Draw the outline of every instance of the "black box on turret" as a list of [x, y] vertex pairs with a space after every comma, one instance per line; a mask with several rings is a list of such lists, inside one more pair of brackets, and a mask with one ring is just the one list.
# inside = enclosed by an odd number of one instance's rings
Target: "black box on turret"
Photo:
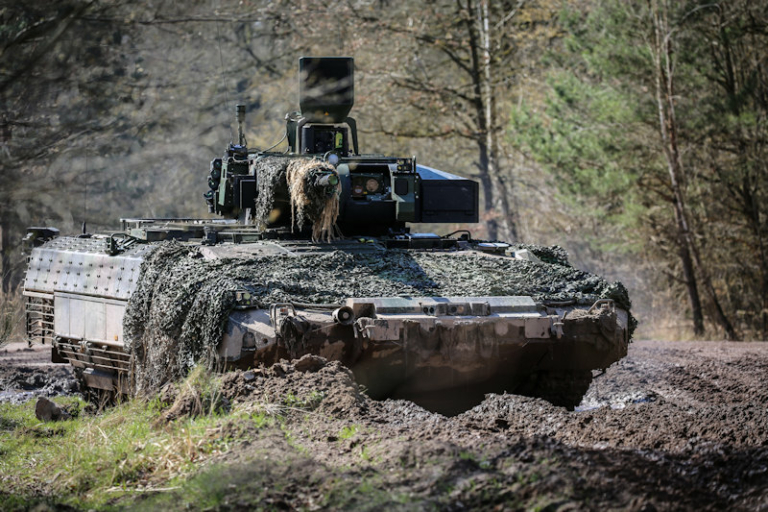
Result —
[[427, 223], [477, 223], [479, 219], [479, 187], [476, 181], [418, 164], [416, 168], [421, 182], [420, 222]]

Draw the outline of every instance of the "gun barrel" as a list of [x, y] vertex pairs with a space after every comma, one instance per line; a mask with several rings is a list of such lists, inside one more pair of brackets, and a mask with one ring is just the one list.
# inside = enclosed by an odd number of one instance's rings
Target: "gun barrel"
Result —
[[338, 174], [334, 173], [330, 173], [326, 174], [319, 175], [315, 180], [315, 186], [318, 187], [336, 186], [339, 182]]

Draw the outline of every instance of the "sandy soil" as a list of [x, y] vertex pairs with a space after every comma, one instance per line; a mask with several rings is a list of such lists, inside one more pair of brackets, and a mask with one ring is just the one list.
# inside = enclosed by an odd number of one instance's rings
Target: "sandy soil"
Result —
[[[222, 435], [247, 439], [219, 458], [221, 485], [227, 495], [219, 509], [235, 509], [262, 504], [276, 508], [435, 509], [544, 510], [768, 510], [768, 343], [680, 342], [636, 341], [630, 346], [629, 356], [595, 379], [581, 406], [573, 413], [543, 401], [511, 395], [489, 395], [479, 406], [448, 419], [402, 400], [372, 401], [359, 390], [349, 371], [337, 364], [282, 363], [266, 370], [229, 373], [223, 380], [223, 393], [235, 407], [264, 412], [272, 403], [285, 420], [280, 427], [257, 428], [251, 422], [229, 421], [222, 426]], [[59, 369], [41, 364], [43, 352], [10, 349], [0, 355], [0, 389], [8, 390], [8, 383], [29, 382], [29, 372], [57, 382]], [[206, 485], [215, 486], [216, 479], [206, 477]]]

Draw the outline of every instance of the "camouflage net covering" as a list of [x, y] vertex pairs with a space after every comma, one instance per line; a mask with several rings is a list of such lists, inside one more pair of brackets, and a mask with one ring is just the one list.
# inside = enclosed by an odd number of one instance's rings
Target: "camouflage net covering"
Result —
[[281, 188], [287, 188], [285, 177], [286, 171], [290, 160], [286, 158], [274, 157], [267, 157], [255, 160], [251, 164], [251, 172], [258, 176], [257, 183], [257, 199], [255, 208], [253, 214], [253, 220], [258, 227], [263, 228], [275, 220], [280, 211], [276, 211], [276, 197], [275, 192]]
[[[488, 256], [473, 252], [459, 253], [392, 251], [372, 251], [353, 253], [339, 251], [293, 256], [284, 254], [248, 259], [204, 260], [195, 247], [170, 242], [162, 245], [144, 262], [138, 286], [129, 303], [124, 322], [126, 349], [132, 356], [135, 388], [138, 393], [157, 389], [166, 382], [183, 376], [200, 360], [211, 367], [215, 366], [215, 348], [223, 333], [227, 318], [234, 305], [234, 290], [247, 288], [258, 298], [259, 306], [265, 308], [277, 302], [320, 303], [340, 303], [347, 298], [401, 296], [530, 296], [536, 301], [571, 302], [588, 305], [601, 298], [609, 298], [628, 311], [631, 306], [627, 291], [621, 283], [610, 284], [600, 277], [575, 269], [567, 264], [543, 263]], [[543, 259], [547, 255], [565, 257], [563, 249], [521, 245]], [[636, 324], [630, 319], [630, 333]]]
[[570, 266], [567, 251], [559, 246], [543, 246], [531, 244], [525, 244], [519, 243], [514, 245], [514, 250], [528, 250], [545, 263]]
[[213, 268], [207, 269], [207, 275], [198, 275], [200, 261], [190, 254], [190, 248], [177, 243], [169, 243], [158, 248], [142, 264], [140, 281], [129, 302], [124, 319], [124, 334], [126, 350], [131, 356], [131, 369], [134, 392], [138, 394], [156, 391], [165, 383], [185, 376], [188, 370], [201, 360], [211, 367], [216, 364], [215, 341], [221, 337], [221, 316], [225, 317], [234, 305], [232, 293], [236, 284], [225, 280], [217, 280], [209, 273], [217, 271]]
[[[305, 222], [312, 221], [312, 241], [322, 240], [331, 241], [336, 220], [339, 214], [339, 202], [340, 184], [334, 167], [327, 163], [313, 159], [293, 160], [289, 165], [286, 172], [286, 179], [290, 196], [292, 211], [292, 227], [297, 226], [299, 230], [303, 229]], [[323, 174], [337, 177], [335, 185], [326, 187], [316, 187], [312, 186], [314, 180]]]
[[[291, 211], [291, 228], [301, 231], [306, 224], [312, 223], [312, 240], [317, 241], [323, 240], [330, 241], [333, 237], [333, 230], [339, 214], [339, 200], [340, 186], [335, 168], [326, 162], [317, 159], [309, 158], [267, 157], [252, 161], [252, 171], [258, 176], [256, 206], [254, 213], [254, 223], [263, 228], [274, 222], [280, 214], [278, 202], [281, 190], [287, 192]], [[334, 175], [337, 179], [334, 185], [316, 186], [316, 179], [324, 175]]]

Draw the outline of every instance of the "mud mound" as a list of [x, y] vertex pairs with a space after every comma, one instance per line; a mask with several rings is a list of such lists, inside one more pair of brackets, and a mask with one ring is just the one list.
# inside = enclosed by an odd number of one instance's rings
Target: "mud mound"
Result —
[[768, 404], [768, 387], [763, 386], [755, 388], [752, 376], [762, 375], [768, 377], [768, 362], [749, 353], [744, 358], [724, 363], [705, 359], [694, 367], [679, 365], [668, 367], [664, 379], [669, 385], [674, 387], [677, 393], [685, 395], [687, 399], [704, 403], [714, 403], [720, 405], [727, 405], [748, 404], [757, 402]]
[[[481, 404], [456, 418], [457, 422], [464, 427], [498, 432], [521, 437], [542, 436], [559, 440], [569, 445], [601, 449], [614, 448], [645, 450], [661, 450], [667, 453], [682, 454], [696, 453], [701, 450], [717, 450], [725, 446], [738, 450], [768, 446], [768, 393], [762, 381], [768, 360], [765, 354], [747, 353], [734, 356], [731, 352], [727, 360], [716, 352], [717, 344], [680, 344], [667, 345], [663, 350], [654, 350], [654, 345], [631, 346], [629, 356], [611, 367], [605, 375], [596, 377], [579, 410], [568, 412], [547, 402], [513, 395], [489, 395]], [[746, 352], [749, 346], [738, 348]]]
[[[543, 436], [556, 439], [571, 445], [594, 448], [627, 448], [647, 450], [661, 450], [672, 453], [690, 452], [698, 447], [728, 444], [735, 447], [768, 446], [768, 415], [754, 407], [731, 406], [721, 407], [708, 406], [696, 410], [658, 398], [646, 403], [631, 404], [622, 409], [603, 408], [575, 413], [571, 413], [543, 401], [511, 395], [492, 395], [477, 407], [463, 414], [458, 421], [469, 428], [477, 428], [493, 431], [502, 431], [508, 434], [521, 437]], [[537, 421], [529, 421], [534, 416]]]
[[436, 426], [446, 421], [445, 417], [439, 414], [427, 410], [410, 401], [389, 399], [382, 401], [372, 401], [363, 417], [368, 421], [379, 423], [385, 423], [395, 427], [401, 426], [405, 427], [417, 422], [423, 425], [431, 424]]
[[182, 418], [229, 411], [233, 403], [242, 405], [261, 406], [279, 412], [294, 410], [313, 411], [334, 416], [353, 416], [365, 411], [370, 400], [360, 391], [351, 372], [337, 361], [331, 362], [315, 355], [306, 355], [290, 362], [283, 360], [268, 368], [232, 371], [219, 375], [196, 378], [205, 373], [201, 369], [194, 372], [191, 377], [178, 384], [172, 383], [165, 385], [159, 395], [160, 401], [169, 406], [162, 419], [166, 422]]
[[307, 355], [291, 362], [282, 361], [269, 368], [232, 372], [222, 375], [221, 392], [228, 399], [241, 404], [251, 402], [276, 405], [291, 409], [299, 409], [315, 411], [333, 416], [354, 415], [367, 408], [370, 399], [363, 395], [357, 385], [351, 372], [337, 361], [329, 362], [317, 356]]
[[[182, 386], [180, 391], [172, 389], [177, 392], [169, 409], [163, 414], [162, 419], [165, 423], [186, 417], [192, 418], [204, 415], [225, 413], [229, 411], [230, 407], [229, 399], [218, 393], [192, 386]], [[166, 395], [162, 400], [166, 403], [169, 397]]]
[[[768, 359], [765, 347], [725, 354], [717, 352], [718, 344], [656, 344], [639, 341], [630, 347], [630, 356], [596, 379], [580, 411], [568, 411], [540, 399], [508, 395], [489, 395], [479, 406], [449, 419], [402, 400], [363, 401], [334, 414], [313, 416], [305, 423], [306, 414], [287, 417], [280, 427], [290, 433], [290, 446], [282, 448], [302, 458], [294, 463], [303, 468], [321, 468], [328, 477], [366, 483], [366, 501], [378, 492], [386, 499], [405, 496], [412, 509], [434, 509], [655, 510], [756, 510], [767, 506], [764, 490], [768, 484], [768, 408], [763, 398], [763, 374], [755, 373]], [[300, 376], [294, 361], [263, 370], [257, 388], [310, 397], [306, 382], [317, 386], [310, 372]], [[242, 471], [263, 457], [264, 444], [256, 442], [256, 451], [247, 447], [234, 453]], [[311, 484], [296, 467], [296, 472], [287, 470], [276, 480], [300, 489]], [[294, 507], [309, 507], [313, 504], [292, 493]], [[244, 385], [242, 372], [232, 382], [236, 390]], [[237, 395], [251, 399], [260, 393], [237, 391]], [[255, 431], [254, 439], [274, 439]], [[348, 508], [365, 508], [363, 500]], [[397, 508], [395, 499], [384, 508]]]

